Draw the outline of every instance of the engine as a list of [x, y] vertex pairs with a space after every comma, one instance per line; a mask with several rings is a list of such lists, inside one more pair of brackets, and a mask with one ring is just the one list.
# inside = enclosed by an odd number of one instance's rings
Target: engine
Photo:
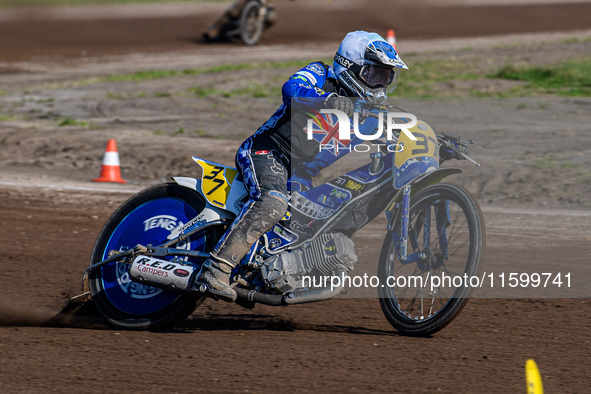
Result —
[[340, 233], [331, 233], [322, 235], [316, 238], [306, 247], [267, 258], [261, 266], [262, 277], [268, 288], [280, 293], [284, 293], [301, 287], [301, 276], [331, 276], [335, 268], [340, 265], [348, 271], [352, 270], [357, 259], [354, 249], [354, 243], [347, 237]]

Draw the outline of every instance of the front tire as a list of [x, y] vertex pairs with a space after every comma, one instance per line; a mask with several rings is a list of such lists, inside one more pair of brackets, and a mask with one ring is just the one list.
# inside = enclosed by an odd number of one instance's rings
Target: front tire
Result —
[[[165, 242], [172, 230], [194, 218], [204, 209], [205, 203], [202, 197], [194, 191], [174, 183], [155, 185], [133, 196], [118, 208], [107, 221], [100, 232], [93, 249], [90, 264], [94, 264], [107, 258], [110, 250], [123, 251], [133, 247], [137, 244], [157, 246]], [[182, 293], [157, 288], [130, 281], [127, 265], [122, 263], [111, 263], [91, 272], [89, 279], [89, 289], [97, 309], [110, 325], [124, 329], [155, 329], [169, 326], [186, 318], [203, 302], [203, 298], [193, 293]], [[196, 234], [183, 242], [170, 247], [210, 252], [221, 235], [221, 231], [211, 229], [204, 234]], [[190, 258], [188, 262], [198, 264], [203, 262], [199, 259]]]
[[478, 276], [485, 249], [485, 228], [482, 213], [477, 203], [467, 190], [457, 185], [441, 183], [426, 188], [412, 197], [409, 218], [408, 253], [422, 252], [425, 257], [413, 263], [404, 263], [399, 260], [397, 242], [397, 234], [400, 230], [400, 216], [396, 221], [392, 231], [388, 233], [382, 247], [378, 271], [382, 283], [387, 283], [388, 278], [405, 278], [379, 288], [380, 304], [384, 314], [391, 325], [402, 334], [412, 336], [428, 336], [444, 328], [459, 314], [467, 302], [471, 293], [471, 287], [462, 285], [455, 287], [435, 286], [434, 277]]

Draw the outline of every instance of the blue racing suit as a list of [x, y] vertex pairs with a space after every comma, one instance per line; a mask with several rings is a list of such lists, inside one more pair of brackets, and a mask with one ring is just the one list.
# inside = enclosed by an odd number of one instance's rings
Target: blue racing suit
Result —
[[[321, 142], [316, 139], [308, 139], [304, 129], [311, 112], [326, 107], [326, 99], [332, 94], [347, 95], [339, 86], [332, 68], [320, 62], [314, 62], [301, 69], [289, 78], [282, 88], [283, 103], [275, 113], [258, 129], [256, 133], [244, 141], [237, 152], [236, 163], [250, 194], [250, 199], [244, 206], [240, 214], [212, 252], [212, 257], [233, 267], [238, 264], [254, 243], [269, 229], [285, 216], [288, 206], [287, 190], [289, 177], [298, 178], [299, 186], [307, 183], [311, 185], [310, 178], [316, 176], [321, 169], [328, 166], [343, 156], [347, 151], [318, 150]], [[376, 123], [375, 119], [367, 119], [360, 131], [374, 130]], [[354, 138], [345, 144], [341, 141], [328, 140], [351, 147], [363, 141]], [[296, 168], [296, 174], [291, 173], [292, 168]]]

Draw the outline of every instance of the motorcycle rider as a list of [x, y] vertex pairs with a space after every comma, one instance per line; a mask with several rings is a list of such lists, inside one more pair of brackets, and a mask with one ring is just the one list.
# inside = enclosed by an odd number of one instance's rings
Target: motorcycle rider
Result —
[[[283, 103], [270, 119], [259, 128], [256, 133], [244, 141], [237, 152], [236, 163], [250, 195], [250, 199], [244, 206], [240, 214], [216, 246], [196, 277], [192, 289], [229, 301], [235, 301], [238, 296], [228, 281], [231, 271], [261, 236], [285, 216], [288, 206], [287, 189], [290, 176], [292, 192], [311, 189], [311, 178], [342, 156], [323, 151], [318, 154], [318, 142], [292, 137], [292, 106], [300, 104], [304, 105], [314, 100], [327, 108], [337, 109], [352, 117], [355, 109], [351, 98], [361, 98], [375, 104], [381, 104], [386, 100], [389, 86], [393, 90], [398, 68], [408, 69], [394, 48], [379, 34], [362, 31], [348, 33], [336, 53], [332, 67], [320, 62], [313, 62], [291, 76], [282, 89]], [[300, 163], [306, 163], [291, 174], [291, 167]]]

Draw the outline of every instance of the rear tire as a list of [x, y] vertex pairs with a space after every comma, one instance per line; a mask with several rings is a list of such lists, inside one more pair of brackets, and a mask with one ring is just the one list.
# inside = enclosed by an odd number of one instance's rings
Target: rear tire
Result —
[[[409, 232], [408, 253], [426, 251], [431, 257], [413, 263], [403, 264], [398, 259], [395, 236], [400, 226], [400, 216], [396, 222], [393, 231], [387, 234], [381, 251], [378, 274], [383, 285], [388, 277], [422, 277], [426, 285], [422, 287], [413, 286], [399, 287], [386, 285], [379, 288], [380, 305], [386, 318], [394, 328], [402, 334], [412, 336], [428, 336], [444, 328], [459, 314], [468, 301], [472, 288], [461, 286], [454, 289], [447, 289], [440, 287], [432, 289], [428, 282], [430, 277], [445, 275], [451, 276], [478, 275], [485, 248], [485, 228], [482, 213], [477, 203], [467, 190], [457, 185], [441, 183], [424, 189], [411, 198], [411, 204], [409, 216]], [[449, 225], [441, 232], [446, 235], [441, 236], [437, 229], [437, 217], [439, 211], [439, 222], [446, 222], [445, 217], [449, 218]], [[447, 207], [447, 215], [443, 215], [442, 207]], [[441, 246], [444, 238], [446, 246]]]
[[256, 44], [259, 40], [264, 29], [264, 22], [262, 17], [260, 17], [260, 12], [263, 12], [261, 2], [254, 0], [256, 1], [251, 1], [246, 4], [241, 14], [239, 23], [240, 33], [240, 38], [245, 45], [251, 46]]
[[[204, 200], [198, 193], [175, 183], [168, 183], [154, 186], [144, 190], [133, 196], [118, 208], [107, 221], [100, 232], [93, 249], [90, 264], [94, 264], [107, 258], [109, 251], [131, 249], [137, 244], [157, 246], [165, 242], [172, 229], [186, 223], [201, 212], [205, 206]], [[160, 289], [130, 281], [127, 266], [122, 263], [111, 263], [93, 271], [89, 277], [89, 289], [97, 309], [109, 324], [117, 328], [139, 330], [164, 328], [186, 318], [203, 302], [203, 298], [193, 293], [183, 293]], [[206, 251], [211, 251], [223, 233], [222, 229], [209, 229], [206, 234], [198, 234], [190, 237], [187, 241], [170, 247]], [[203, 261], [191, 258], [189, 262], [198, 264]]]

